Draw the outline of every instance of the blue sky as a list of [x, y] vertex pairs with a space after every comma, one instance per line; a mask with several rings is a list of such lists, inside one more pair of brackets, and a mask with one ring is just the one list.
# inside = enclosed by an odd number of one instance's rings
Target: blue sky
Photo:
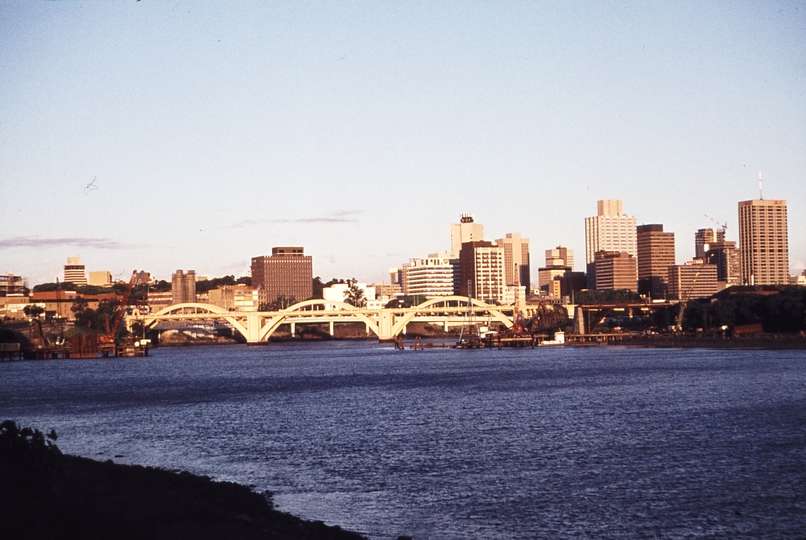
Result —
[[806, 2], [366, 2], [0, 1], [0, 272], [23, 274], [32, 284], [59, 278], [68, 256], [80, 256], [89, 270], [106, 270], [126, 278], [134, 268], [166, 280], [179, 267], [210, 276], [247, 274], [251, 256], [270, 254], [272, 246], [301, 245], [314, 259], [314, 275], [382, 281], [388, 268], [450, 247], [449, 224], [472, 212], [490, 240], [515, 231], [530, 239], [533, 269], [543, 264], [543, 250], [562, 244], [575, 250], [578, 270], [584, 266], [584, 218], [595, 214], [597, 199], [623, 199], [626, 214], [675, 232], [678, 264], [693, 256], [695, 230], [727, 221], [729, 239], [738, 240], [737, 201], [758, 198], [758, 172], [764, 171], [764, 198], [788, 200], [791, 271], [799, 273], [806, 267]]

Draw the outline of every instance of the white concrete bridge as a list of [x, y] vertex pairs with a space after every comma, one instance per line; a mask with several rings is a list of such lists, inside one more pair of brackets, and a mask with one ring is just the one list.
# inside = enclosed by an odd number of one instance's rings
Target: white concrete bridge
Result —
[[252, 312], [242, 312], [228, 311], [210, 304], [194, 303], [175, 304], [155, 313], [144, 315], [137, 314], [127, 315], [127, 327], [131, 329], [132, 323], [141, 322], [147, 330], [164, 321], [177, 322], [225, 322], [245, 337], [247, 343], [266, 342], [281, 325], [288, 324], [293, 336], [297, 325], [328, 323], [331, 336], [337, 323], [364, 323], [367, 331], [376, 334], [380, 341], [390, 341], [405, 331], [407, 325], [413, 322], [441, 325], [445, 329], [470, 324], [470, 313], [477, 324], [490, 324], [499, 323], [509, 328], [513, 326], [514, 306], [495, 306], [473, 299], [469, 302], [467, 297], [451, 296], [433, 299], [411, 308], [392, 308], [372, 309], [358, 308], [343, 302], [314, 299], [300, 302], [280, 311]]

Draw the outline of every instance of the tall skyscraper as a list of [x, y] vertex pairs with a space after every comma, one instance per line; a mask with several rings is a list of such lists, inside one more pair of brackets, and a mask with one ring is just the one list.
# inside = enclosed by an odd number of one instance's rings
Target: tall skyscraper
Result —
[[192, 303], [196, 302], [196, 274], [195, 270], [189, 270], [186, 274], [179, 268], [172, 276], [172, 288], [171, 292], [173, 304], [188, 303]]
[[258, 289], [260, 303], [270, 303], [274, 301], [280, 296], [291, 297], [297, 302], [309, 299], [313, 296], [313, 282], [312, 257], [304, 255], [304, 247], [272, 247], [272, 256], [263, 256], [253, 257], [251, 261], [252, 285]]
[[761, 285], [772, 284], [787, 284], [789, 279], [788, 229], [787, 220], [787, 202], [783, 200], [769, 200], [759, 199], [738, 202], [741, 265], [742, 283], [747, 284]]
[[70, 282], [76, 285], [86, 285], [88, 284], [85, 266], [81, 261], [79, 257], [68, 257], [68, 261], [66, 265], [64, 265], [64, 282]]
[[521, 237], [520, 233], [508, 233], [505, 238], [496, 240], [496, 244], [503, 247], [505, 261], [504, 265], [505, 273], [505, 284], [510, 287], [524, 286], [526, 291], [529, 291], [531, 283], [530, 276], [530, 263], [529, 240]]
[[675, 240], [673, 232], [664, 232], [662, 223], [637, 226], [637, 233], [638, 293], [657, 298], [665, 298], [668, 292], [668, 267], [675, 265]]
[[622, 200], [599, 200], [597, 204], [597, 216], [585, 218], [586, 238], [586, 258], [589, 288], [594, 288], [596, 280], [595, 275], [595, 265], [596, 253], [601, 251], [616, 252], [625, 252], [633, 257], [634, 262], [637, 255], [636, 220], [634, 216], [628, 216], [623, 214]]
[[484, 237], [483, 225], [474, 222], [474, 218], [472, 214], [461, 214], [460, 219], [460, 223], [456, 224], [451, 224], [451, 258], [458, 258], [463, 243], [483, 241]]
[[704, 259], [708, 250], [710, 245], [725, 240], [725, 230], [721, 228], [717, 229], [708, 228], [706, 229], [699, 229], [695, 234], [695, 259]]
[[464, 242], [460, 251], [460, 294], [481, 300], [488, 303], [504, 303], [505, 298], [504, 267], [504, 249], [491, 242]]

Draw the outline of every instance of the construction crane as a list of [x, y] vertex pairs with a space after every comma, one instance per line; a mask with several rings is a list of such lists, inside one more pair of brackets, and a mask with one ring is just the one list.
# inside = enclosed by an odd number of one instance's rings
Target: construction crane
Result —
[[114, 315], [114, 318], [110, 327], [106, 334], [99, 337], [100, 343], [115, 343], [118, 332], [127, 310], [133, 289], [138, 284], [139, 278], [139, 273], [134, 269], [130, 282], [126, 286], [121, 303]]
[[707, 215], [704, 216], [706, 217], [721, 227], [723, 234], [726, 234], [727, 228], [727, 222], [722, 223], [711, 217]]

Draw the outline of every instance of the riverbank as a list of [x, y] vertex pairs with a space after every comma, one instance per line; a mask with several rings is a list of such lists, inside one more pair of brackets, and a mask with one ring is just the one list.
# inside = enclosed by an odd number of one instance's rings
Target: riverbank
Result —
[[5, 518], [0, 526], [0, 536], [11, 540], [38, 538], [99, 540], [113, 538], [125, 540], [145, 539], [326, 540], [363, 540], [363, 536], [318, 522], [310, 522], [273, 509], [270, 495], [255, 493], [248, 488], [234, 483], [218, 482], [184, 472], [178, 473], [147, 467], [116, 464], [110, 460], [103, 462], [62, 454], [37, 431], [16, 429], [12, 422], [4, 422], [0, 434], [0, 507]]
[[638, 334], [636, 335], [626, 335], [616, 344], [625, 346], [655, 348], [701, 348], [724, 349], [763, 349], [767, 350], [786, 349], [806, 349], [806, 336], [799, 334], [761, 334], [727, 337], [690, 334], [679, 335], [661, 334], [646, 335]]

